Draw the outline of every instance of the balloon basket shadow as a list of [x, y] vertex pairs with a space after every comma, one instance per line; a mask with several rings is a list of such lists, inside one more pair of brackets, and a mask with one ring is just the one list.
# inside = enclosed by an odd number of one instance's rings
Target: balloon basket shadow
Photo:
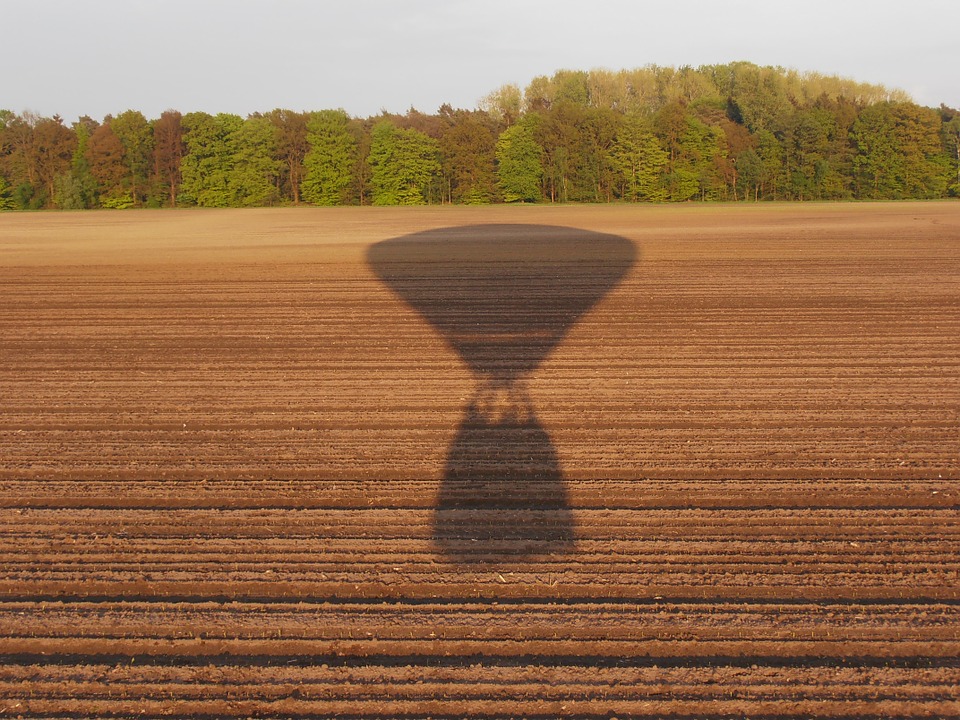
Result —
[[488, 381], [481, 385], [468, 405], [448, 454], [444, 476], [437, 502], [433, 528], [433, 543], [441, 554], [456, 562], [490, 563], [566, 554], [573, 549], [575, 538], [574, 526], [557, 452], [548, 434], [539, 422], [523, 382]]

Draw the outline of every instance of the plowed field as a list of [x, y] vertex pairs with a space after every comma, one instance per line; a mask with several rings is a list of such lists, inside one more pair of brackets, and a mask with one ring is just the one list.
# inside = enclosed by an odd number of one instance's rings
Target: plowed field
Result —
[[0, 717], [341, 717], [940, 718], [960, 716], [960, 203], [683, 207], [543, 207], [115, 212], [0, 215]]

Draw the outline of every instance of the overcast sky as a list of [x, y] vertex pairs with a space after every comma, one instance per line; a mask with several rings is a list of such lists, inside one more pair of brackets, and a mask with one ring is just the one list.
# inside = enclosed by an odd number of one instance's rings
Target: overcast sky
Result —
[[807, 0], [797, 3], [744, 0], [682, 0], [678, 2], [537, 0], [339, 0], [121, 0], [0, 0], [4, 70], [0, 91], [0, 109], [62, 115], [70, 123], [84, 113], [98, 119], [133, 108], [154, 119], [164, 110], [248, 113], [273, 109], [310, 110], [340, 107], [356, 117], [414, 108], [430, 113], [446, 102], [456, 107], [474, 108], [485, 94], [509, 82], [524, 87], [533, 77], [560, 69], [633, 68], [651, 64], [670, 66], [711, 64], [741, 60], [837, 75], [905, 90], [921, 105], [960, 107], [960, 0]]

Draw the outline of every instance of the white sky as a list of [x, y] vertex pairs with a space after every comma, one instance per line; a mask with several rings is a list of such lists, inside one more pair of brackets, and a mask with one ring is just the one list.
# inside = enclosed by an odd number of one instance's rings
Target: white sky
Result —
[[753, 0], [681, 0], [677, 2], [630, 0], [403, 0], [271, 0], [0, 0], [4, 72], [0, 87], [0, 108], [19, 112], [30, 110], [47, 116], [59, 113], [69, 123], [85, 113], [96, 119], [133, 108], [153, 119], [165, 110], [247, 113], [280, 107], [298, 111], [341, 107], [354, 116], [371, 116], [383, 109], [402, 113], [412, 106], [430, 114], [446, 101], [455, 107], [474, 108], [485, 94], [509, 82], [524, 87], [535, 75], [550, 75], [558, 69], [633, 68], [651, 64], [670, 66], [711, 64], [740, 60], [837, 75], [905, 90], [921, 105], [960, 107], [960, 0], [807, 0], [792, 4]]

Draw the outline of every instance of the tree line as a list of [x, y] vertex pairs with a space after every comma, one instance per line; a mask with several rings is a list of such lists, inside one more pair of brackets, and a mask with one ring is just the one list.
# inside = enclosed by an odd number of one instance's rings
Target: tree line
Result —
[[250, 115], [166, 112], [152, 121], [135, 109], [97, 121], [86, 116], [69, 126], [59, 118], [0, 110], [0, 209], [63, 209], [183, 206], [236, 207], [291, 204], [352, 205], [481, 204], [503, 202], [651, 202], [939, 198], [960, 195], [960, 111], [942, 105], [937, 109], [918, 106], [903, 93], [842, 78], [741, 62], [692, 68], [646, 67], [627, 71], [563, 71], [535, 78], [525, 89], [509, 84], [489, 94], [473, 111], [442, 106], [434, 115], [415, 111], [355, 119], [342, 110], [299, 112], [281, 109]]

